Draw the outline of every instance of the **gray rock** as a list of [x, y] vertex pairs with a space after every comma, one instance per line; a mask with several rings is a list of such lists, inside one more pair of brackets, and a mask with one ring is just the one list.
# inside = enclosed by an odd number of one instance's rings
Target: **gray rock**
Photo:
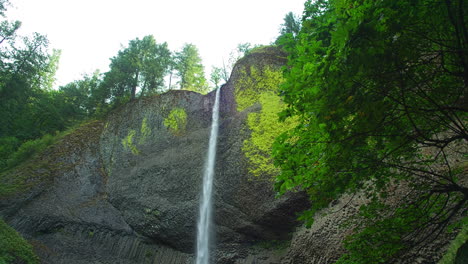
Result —
[[[191, 263], [193, 259], [200, 191], [211, 123], [211, 113], [214, 102], [214, 93], [203, 95], [187, 91], [171, 91], [166, 94], [135, 100], [114, 111], [103, 121], [86, 125], [64, 138], [40, 157], [10, 173], [12, 178], [15, 174], [31, 174], [32, 187], [0, 201], [0, 214], [7, 222], [31, 241], [44, 263]], [[234, 82], [230, 81], [222, 88], [220, 114], [221, 119], [217, 152], [214, 201], [215, 213], [214, 237], [216, 245], [213, 257], [217, 263], [274, 263], [279, 260], [278, 250], [251, 247], [260, 241], [290, 239], [293, 228], [297, 225], [294, 212], [308, 206], [305, 194], [295, 193], [276, 200], [270, 179], [252, 179], [247, 170], [247, 161], [241, 149], [248, 132], [245, 128], [247, 112], [260, 110], [256, 107], [237, 113], [234, 96]], [[183, 109], [187, 115], [185, 128], [174, 131], [166, 127], [164, 120], [177, 108]], [[284, 62], [268, 55], [260, 54], [261, 63], [269, 63], [274, 67], [280, 67]], [[246, 58], [243, 63], [254, 63], [252, 58]], [[40, 169], [33, 164], [42, 164]]]

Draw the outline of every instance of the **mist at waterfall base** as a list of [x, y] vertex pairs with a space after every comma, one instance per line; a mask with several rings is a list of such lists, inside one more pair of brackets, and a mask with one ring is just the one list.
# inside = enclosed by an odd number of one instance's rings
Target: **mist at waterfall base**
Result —
[[212, 112], [212, 122], [209, 143], [207, 158], [206, 157], [203, 179], [203, 184], [199, 215], [199, 219], [197, 227], [197, 241], [196, 264], [209, 264], [210, 250], [210, 236], [212, 217], [212, 194], [214, 173], [216, 153], [216, 149], [218, 132], [219, 102], [219, 96], [221, 88], [216, 91], [214, 106]]

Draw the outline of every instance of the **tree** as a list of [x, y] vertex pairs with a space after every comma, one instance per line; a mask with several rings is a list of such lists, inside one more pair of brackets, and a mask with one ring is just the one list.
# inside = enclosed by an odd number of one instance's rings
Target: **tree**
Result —
[[219, 87], [219, 83], [223, 78], [223, 69], [221, 68], [216, 67], [212, 67], [211, 73], [210, 76], [210, 81], [214, 84], [215, 88], [215, 89]]
[[[48, 45], [48, 41], [46, 37], [36, 33], [30, 37], [18, 37], [16, 33], [21, 25], [20, 21], [9, 22], [5, 20], [0, 23], [0, 123], [0, 137], [7, 137], [11, 136], [16, 137], [21, 141], [39, 136], [42, 132], [37, 129], [34, 125], [28, 127], [28, 124], [35, 123], [31, 119], [30, 112], [34, 107], [37, 97], [42, 95], [46, 89], [50, 89], [57, 66], [58, 60], [60, 53], [57, 51], [50, 55], [47, 49]], [[0, 1], [0, 13], [3, 17], [8, 1]]]
[[282, 46], [285, 50], [289, 51], [290, 48], [295, 46], [297, 36], [299, 33], [301, 29], [301, 23], [300, 18], [295, 15], [294, 13], [290, 12], [285, 15], [283, 24], [281, 24], [280, 30], [280, 34], [276, 40], [275, 43], [280, 46]]
[[176, 54], [172, 53], [171, 54], [171, 59], [169, 65], [169, 81], [167, 90], [172, 90], [172, 80], [174, 73], [175, 72], [177, 67]]
[[127, 95], [131, 100], [135, 98], [138, 91], [142, 95], [155, 93], [164, 88], [164, 77], [168, 72], [171, 61], [171, 55], [166, 43], [157, 44], [153, 36], [149, 35], [140, 40], [139, 38], [130, 41], [128, 47], [120, 50], [117, 56], [111, 58], [110, 71], [104, 74], [103, 84], [110, 92], [113, 101], [125, 100]]
[[[468, 41], [467, 21], [468, 1], [454, 1], [420, 0], [416, 1], [392, 0], [378, 1], [318, 0], [307, 2], [301, 30], [291, 55], [285, 83], [281, 92], [288, 107], [282, 114], [282, 118], [297, 117], [300, 121], [298, 126], [279, 137], [274, 147], [274, 157], [282, 172], [277, 178], [276, 189], [282, 193], [299, 186], [308, 192], [313, 206], [301, 216], [311, 225], [316, 212], [344, 193], [364, 192], [372, 202], [361, 208], [361, 222], [344, 244], [348, 251], [338, 263], [386, 263], [399, 254], [436, 238], [456, 217], [464, 214], [468, 197], [468, 187], [463, 184], [464, 168], [453, 160], [460, 159], [459, 147], [468, 141], [466, 105], [468, 77], [467, 45]], [[385, 198], [389, 192], [389, 185], [401, 181], [407, 183], [411, 195], [404, 197], [395, 205], [386, 203]]]
[[286, 14], [284, 18], [284, 22], [281, 26], [280, 33], [281, 35], [290, 34], [294, 37], [300, 32], [301, 26], [300, 18], [299, 18], [292, 12], [290, 12]]
[[[63, 124], [53, 100], [54, 95], [51, 90], [58, 65], [60, 52], [55, 50], [51, 55], [48, 50], [48, 41], [46, 37], [37, 33], [27, 37], [18, 36], [17, 32], [22, 22], [2, 20], [0, 24], [0, 143], [0, 170], [5, 168], [10, 157], [24, 141], [40, 137], [46, 133], [50, 133], [63, 128]], [[6, 8], [10, 1], [0, 0], [0, 15], [5, 18]]]
[[254, 45], [253, 47], [251, 43], [245, 42], [247, 43], [239, 43], [236, 48], [230, 52], [229, 57], [227, 63], [223, 60], [223, 66], [221, 69], [221, 78], [226, 82], [228, 82], [231, 73], [237, 61], [246, 55], [253, 49], [257, 47], [258, 47], [258, 45]]
[[180, 79], [180, 85], [181, 89], [191, 90], [198, 92], [203, 93], [207, 92], [208, 88], [204, 74], [204, 68], [196, 46], [192, 44], [185, 44], [180, 52], [176, 52], [176, 70], [178, 71], [178, 75]]
[[77, 80], [60, 87], [57, 97], [57, 104], [61, 106], [61, 112], [64, 118], [68, 120], [69, 125], [83, 120], [89, 117], [94, 116], [102, 111], [106, 104], [105, 100], [108, 96], [102, 88], [100, 75], [99, 71], [95, 71], [92, 75], [84, 75], [81, 80]]

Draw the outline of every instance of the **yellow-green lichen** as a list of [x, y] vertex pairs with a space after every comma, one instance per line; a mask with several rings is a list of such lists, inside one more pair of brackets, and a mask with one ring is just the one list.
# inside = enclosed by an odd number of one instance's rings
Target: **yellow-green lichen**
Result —
[[139, 153], [139, 152], [134, 142], [134, 138], [136, 134], [136, 131], [134, 130], [129, 130], [129, 132], [127, 136], [123, 139], [122, 140], [122, 144], [124, 148], [124, 149], [129, 150], [135, 155], [138, 155]]
[[139, 144], [144, 144], [151, 134], [151, 130], [147, 123], [147, 118], [145, 117], [142, 122], [142, 123], [140, 131]]
[[274, 70], [267, 66], [260, 68], [250, 66], [249, 68], [245, 68], [240, 70], [240, 76], [236, 83], [235, 95], [237, 106], [237, 111], [242, 111], [258, 102], [261, 94], [265, 92], [278, 92], [278, 87], [284, 80], [281, 70]]
[[145, 117], [142, 121], [141, 127], [139, 133], [135, 130], [134, 129], [130, 129], [126, 137], [122, 139], [122, 144], [125, 150], [127, 150], [131, 151], [133, 155], [138, 155], [140, 152], [137, 147], [137, 144], [141, 145], [145, 144], [147, 140], [150, 136], [152, 132], [151, 133], [151, 129], [148, 125], [147, 118]]
[[164, 126], [170, 130], [172, 134], [176, 135], [180, 135], [184, 133], [186, 128], [187, 120], [187, 115], [185, 109], [181, 108], [174, 108], [169, 114], [167, 118], [164, 119]]

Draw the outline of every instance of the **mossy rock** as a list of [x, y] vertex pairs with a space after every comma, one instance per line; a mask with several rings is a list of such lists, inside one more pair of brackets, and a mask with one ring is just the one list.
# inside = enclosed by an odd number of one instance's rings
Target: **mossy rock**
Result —
[[20, 195], [26, 193], [34, 187], [52, 181], [55, 176], [69, 169], [73, 164], [64, 162], [64, 158], [77, 153], [83, 150], [88, 146], [92, 146], [98, 143], [101, 132], [104, 125], [102, 121], [91, 121], [80, 126], [75, 129], [65, 132], [58, 136], [55, 143], [48, 147], [40, 153], [37, 153], [29, 159], [13, 168], [0, 174], [0, 199], [4, 199]]

